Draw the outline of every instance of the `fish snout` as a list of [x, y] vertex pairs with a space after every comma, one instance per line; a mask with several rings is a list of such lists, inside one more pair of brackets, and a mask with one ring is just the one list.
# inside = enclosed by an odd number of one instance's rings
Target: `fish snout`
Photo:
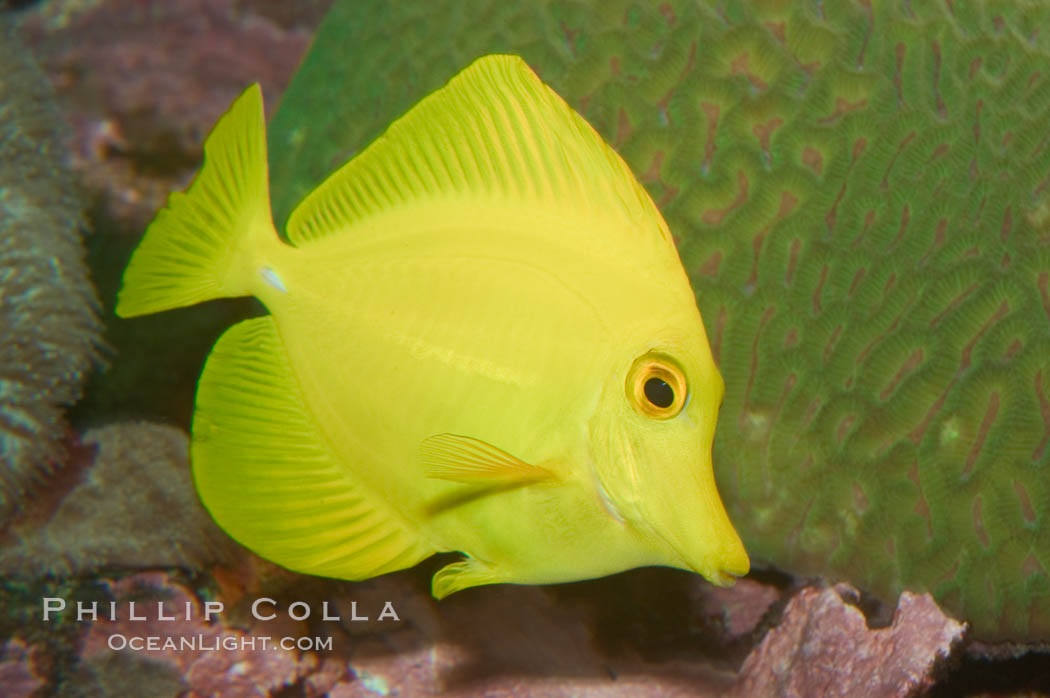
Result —
[[654, 518], [664, 523], [656, 528], [660, 536], [674, 552], [679, 561], [676, 566], [696, 572], [718, 586], [732, 586], [737, 578], [746, 575], [750, 568], [750, 561], [742, 540], [731, 522], [719, 496], [713, 485], [713, 477], [710, 487], [700, 487], [700, 501], [689, 502], [687, 497], [673, 495], [665, 500]]
[[736, 579], [747, 574], [750, 569], [750, 560], [741, 540], [726, 518], [727, 528], [714, 536], [706, 535], [702, 538], [685, 541], [668, 540], [669, 545], [681, 559], [684, 568], [696, 572], [717, 586], [727, 587], [735, 584]]

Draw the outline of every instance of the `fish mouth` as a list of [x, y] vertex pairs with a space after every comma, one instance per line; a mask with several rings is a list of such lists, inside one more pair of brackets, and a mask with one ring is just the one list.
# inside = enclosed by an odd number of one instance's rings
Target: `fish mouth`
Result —
[[713, 584], [720, 587], [730, 587], [734, 586], [736, 582], [742, 575], [738, 575], [734, 573], [723, 570], [716, 570], [712, 575], [703, 575]]
[[715, 579], [712, 579], [713, 583], [722, 586], [732, 586], [738, 579], [747, 575], [750, 571], [750, 560], [741, 544], [737, 559], [733, 560], [731, 564], [723, 563], [723, 567], [716, 571]]
[[719, 560], [722, 564], [714, 567], [706, 566], [700, 566], [691, 562], [689, 557], [684, 554], [680, 546], [664, 537], [665, 541], [680, 559], [683, 567], [697, 573], [713, 584], [720, 587], [732, 587], [738, 579], [748, 574], [750, 570], [750, 562], [745, 552], [742, 556], [734, 556], [731, 551], [722, 551], [721, 557], [730, 558]]

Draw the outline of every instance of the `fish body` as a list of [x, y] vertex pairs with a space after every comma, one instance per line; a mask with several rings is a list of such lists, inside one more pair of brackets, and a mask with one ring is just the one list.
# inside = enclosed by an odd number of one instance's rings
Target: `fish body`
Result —
[[748, 558], [715, 490], [709, 455], [722, 389], [692, 292], [663, 219], [625, 165], [589, 126], [515, 56], [491, 56], [480, 59], [393, 124], [388, 132], [309, 194], [291, 215], [283, 242], [271, 223], [261, 93], [254, 85], [223, 116], [205, 145], [205, 165], [187, 194], [175, 194], [147, 232], [126, 273], [116, 312], [127, 317], [224, 296], [255, 295], [271, 313], [228, 329], [213, 350], [198, 386], [191, 452], [195, 482], [204, 503], [225, 531], [258, 553], [296, 571], [356, 580], [411, 566], [435, 552], [460, 551], [467, 556], [434, 575], [435, 596], [490, 582], [551, 583], [596, 577], [643, 565], [666, 565], [693, 570], [723, 585], [748, 569]]

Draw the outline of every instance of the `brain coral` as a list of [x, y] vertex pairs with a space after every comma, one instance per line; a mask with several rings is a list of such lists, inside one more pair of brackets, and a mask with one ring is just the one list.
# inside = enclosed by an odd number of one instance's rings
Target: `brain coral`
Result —
[[927, 590], [984, 638], [1050, 639], [1050, 135], [1050, 10], [1045, 3], [1017, 1], [846, 2], [554, 1], [509, 4], [496, 0], [383, 2], [337, 1], [274, 120], [271, 141], [278, 221], [310, 186], [417, 100], [483, 52], [519, 52], [620, 151], [664, 211], [678, 242], [727, 385], [715, 446], [717, 474], [730, 511], [756, 561], [803, 574], [850, 580], [890, 600], [902, 589]]
[[87, 273], [80, 236], [81, 205], [72, 174], [67, 165], [63, 126], [52, 102], [49, 81], [18, 44], [11, 29], [0, 16], [0, 328], [0, 523], [7, 517], [36, 482], [60, 459], [63, 433], [62, 407], [78, 399], [84, 376], [95, 360], [101, 327], [96, 314], [97, 301]]

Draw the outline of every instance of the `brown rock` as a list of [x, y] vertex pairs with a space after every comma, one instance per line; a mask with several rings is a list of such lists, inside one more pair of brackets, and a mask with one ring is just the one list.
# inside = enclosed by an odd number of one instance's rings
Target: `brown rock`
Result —
[[933, 685], [931, 674], [936, 663], [947, 657], [963, 635], [965, 626], [944, 615], [929, 595], [901, 594], [891, 627], [869, 630], [862, 612], [842, 598], [856, 598], [857, 592], [847, 585], [841, 584], [833, 588], [805, 588], [788, 603], [780, 624], [771, 630], [743, 664], [730, 696], [864, 696], [883, 697], [912, 695]]

